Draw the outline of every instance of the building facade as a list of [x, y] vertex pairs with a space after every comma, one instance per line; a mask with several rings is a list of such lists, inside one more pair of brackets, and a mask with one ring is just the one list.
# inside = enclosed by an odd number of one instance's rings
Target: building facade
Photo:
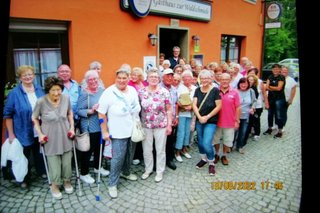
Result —
[[[97, 60], [103, 64], [101, 77], [107, 87], [114, 82], [116, 70], [125, 62], [133, 67], [139, 66], [145, 69], [150, 63], [157, 65], [159, 53], [165, 53], [167, 58], [171, 56], [173, 46], [179, 46], [181, 50], [181, 56], [189, 62], [194, 57], [204, 65], [213, 61], [220, 62], [228, 60], [239, 62], [240, 57], [247, 56], [255, 66], [260, 67], [263, 48], [263, 8], [262, 1], [250, 0], [210, 0], [204, 1], [196, 0], [69, 0], [11, 0], [10, 11], [7, 69], [8, 81], [15, 81], [15, 69], [22, 64], [35, 65], [38, 83], [43, 84], [44, 79], [50, 75], [55, 75], [57, 66], [62, 63], [70, 64], [73, 71], [72, 76], [78, 82], [82, 80], [90, 62]], [[154, 47], [150, 41], [149, 34], [157, 37]]]

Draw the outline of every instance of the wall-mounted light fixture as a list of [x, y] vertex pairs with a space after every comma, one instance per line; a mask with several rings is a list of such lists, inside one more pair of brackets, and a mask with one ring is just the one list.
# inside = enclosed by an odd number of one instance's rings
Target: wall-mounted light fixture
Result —
[[200, 37], [197, 35], [193, 35], [192, 38], [193, 42], [194, 40], [195, 46], [199, 46]]
[[149, 32], [148, 37], [150, 40], [151, 45], [154, 46], [156, 45], [158, 37], [155, 35], [151, 33], [150, 34]]

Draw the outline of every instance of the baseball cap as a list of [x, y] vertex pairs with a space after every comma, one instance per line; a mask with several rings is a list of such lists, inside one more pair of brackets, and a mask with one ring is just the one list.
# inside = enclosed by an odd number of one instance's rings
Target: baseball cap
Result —
[[168, 69], [164, 69], [162, 75], [170, 74], [174, 74], [173, 70], [170, 68], [166, 68]]

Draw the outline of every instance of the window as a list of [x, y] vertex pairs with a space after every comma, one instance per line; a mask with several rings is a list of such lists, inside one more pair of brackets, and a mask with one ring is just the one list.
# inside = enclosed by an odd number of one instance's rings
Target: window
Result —
[[229, 61], [238, 63], [239, 62], [241, 42], [242, 38], [237, 36], [223, 35], [222, 34], [221, 41], [221, 58], [220, 63]]
[[8, 75], [8, 81], [12, 82], [16, 81], [16, 71], [19, 66], [24, 65], [30, 65], [34, 67], [36, 76], [35, 83], [44, 86], [44, 80], [49, 76], [56, 75], [57, 69], [58, 66], [63, 63], [69, 63], [67, 35], [67, 28], [65, 23], [61, 23], [58, 25], [55, 23], [39, 21], [33, 20], [34, 21], [26, 20], [14, 20], [10, 21], [8, 51], [9, 51], [7, 77]]

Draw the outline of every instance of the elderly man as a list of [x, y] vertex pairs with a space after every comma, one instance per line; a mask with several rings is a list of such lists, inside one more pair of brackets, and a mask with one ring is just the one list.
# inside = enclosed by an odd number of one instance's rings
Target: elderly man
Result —
[[166, 165], [173, 170], [175, 170], [176, 166], [174, 162], [173, 163], [174, 155], [174, 146], [176, 139], [176, 128], [178, 124], [178, 118], [177, 114], [178, 110], [178, 104], [177, 106], [178, 97], [176, 87], [172, 86], [173, 82], [173, 77], [174, 73], [172, 69], [168, 68], [163, 71], [162, 79], [162, 83], [161, 81], [160, 86], [168, 90], [170, 94], [170, 100], [172, 108], [172, 131], [170, 135], [167, 135], [166, 152]]
[[170, 64], [171, 64], [170, 67], [171, 69], [175, 69], [174, 68], [178, 63], [179, 65], [180, 55], [180, 47], [176, 46], [174, 46], [173, 49], [173, 56], [169, 58]]
[[[74, 80], [71, 79], [71, 73], [72, 71], [68, 65], [64, 64], [63, 64], [58, 67], [57, 74], [63, 81], [64, 86], [63, 93], [68, 95], [70, 99], [75, 120], [76, 121], [78, 121], [77, 108], [77, 103], [80, 92], [80, 88], [78, 83]], [[76, 126], [76, 122], [75, 123]]]

